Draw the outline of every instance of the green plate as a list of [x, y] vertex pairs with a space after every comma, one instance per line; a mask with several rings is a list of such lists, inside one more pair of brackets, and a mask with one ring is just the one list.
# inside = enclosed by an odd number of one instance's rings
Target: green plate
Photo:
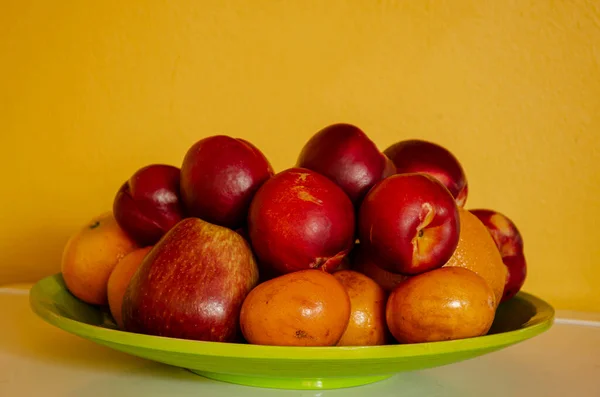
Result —
[[425, 369], [449, 364], [480, 356], [529, 339], [549, 329], [554, 322], [554, 310], [550, 305], [535, 296], [522, 292], [511, 300], [499, 306], [493, 326], [488, 335], [468, 339], [420, 344], [359, 347], [286, 347], [194, 341], [130, 333], [117, 330], [116, 326], [107, 310], [83, 303], [68, 292], [60, 273], [41, 280], [33, 286], [30, 292], [30, 303], [34, 312], [47, 322], [68, 332], [120, 351], [151, 360], [187, 369], [202, 376], [227, 382], [260, 387], [295, 389], [330, 389], [362, 385], [386, 379], [399, 372]]

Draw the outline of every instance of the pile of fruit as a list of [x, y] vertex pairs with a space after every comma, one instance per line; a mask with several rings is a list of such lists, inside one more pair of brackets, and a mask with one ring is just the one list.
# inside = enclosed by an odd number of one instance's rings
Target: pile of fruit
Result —
[[357, 126], [341, 123], [328, 126], [312, 136], [302, 148], [294, 166], [276, 173], [263, 153], [250, 142], [220, 134], [202, 139], [189, 148], [180, 167], [155, 163], [139, 169], [117, 190], [111, 211], [99, 215], [70, 238], [63, 252], [61, 272], [69, 292], [84, 302], [108, 309], [121, 331], [203, 341], [289, 346], [359, 346], [440, 341], [485, 335], [490, 329], [500, 302], [513, 298], [525, 282], [526, 268], [522, 238], [512, 220], [494, 210], [465, 209], [468, 192], [466, 175], [458, 159], [443, 146], [424, 140], [403, 140], [383, 151]]

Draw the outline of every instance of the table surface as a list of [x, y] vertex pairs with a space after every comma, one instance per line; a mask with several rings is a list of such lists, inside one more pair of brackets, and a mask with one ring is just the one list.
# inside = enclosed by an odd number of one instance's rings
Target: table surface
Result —
[[548, 331], [534, 338], [503, 350], [470, 360], [438, 368], [399, 374], [385, 381], [353, 388], [321, 391], [302, 391], [265, 389], [235, 385], [206, 379], [185, 370], [130, 356], [65, 332], [46, 323], [35, 315], [29, 307], [27, 287], [0, 288], [0, 309], [2, 313], [0, 332], [0, 397], [39, 396], [86, 396], [131, 396], [138, 393], [143, 397], [166, 396], [318, 396], [322, 397], [345, 396], [394, 396], [505, 397], [600, 396], [600, 313], [557, 312], [555, 325]]

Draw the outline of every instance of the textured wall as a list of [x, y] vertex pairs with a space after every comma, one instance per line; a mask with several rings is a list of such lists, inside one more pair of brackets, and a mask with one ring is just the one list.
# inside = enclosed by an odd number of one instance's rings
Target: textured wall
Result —
[[0, 19], [0, 117], [2, 194], [0, 198], [0, 281], [33, 280], [58, 270], [61, 251], [68, 235], [93, 215], [110, 208], [115, 189], [138, 167], [155, 161], [179, 165], [187, 147], [204, 136], [221, 133], [248, 138], [261, 148], [279, 171], [293, 164], [302, 144], [315, 130], [335, 121], [353, 122], [363, 128], [382, 149], [398, 140], [411, 137], [430, 139], [449, 147], [463, 162], [471, 187], [467, 207], [495, 207], [515, 220], [524, 234], [530, 272], [525, 289], [542, 296], [558, 307], [600, 310], [600, 164], [600, 12], [596, 1], [265, 1], [157, 1], [51, 2], [14, 0], [4, 4]]

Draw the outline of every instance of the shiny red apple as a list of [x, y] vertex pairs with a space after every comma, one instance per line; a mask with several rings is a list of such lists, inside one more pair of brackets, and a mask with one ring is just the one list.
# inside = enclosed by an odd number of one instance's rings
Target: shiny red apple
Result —
[[123, 297], [122, 314], [124, 329], [129, 332], [184, 339], [221, 342], [236, 342], [240, 341], [239, 318], [242, 304], [246, 296], [258, 283], [258, 268], [250, 246], [244, 238], [231, 229], [208, 223], [198, 218], [186, 218], [173, 227], [152, 249], [145, 257], [130, 282]]
[[468, 194], [468, 184], [466, 176], [462, 166], [458, 160], [447, 148], [432, 142], [416, 139], [400, 141], [387, 148], [384, 152], [393, 162], [397, 169], [397, 173], [411, 173], [420, 172], [429, 174], [439, 180], [450, 192], [460, 207], [464, 207]]
[[359, 211], [359, 241], [372, 255], [376, 255], [380, 267], [391, 272], [407, 275], [415, 275], [443, 266], [453, 254], [459, 239], [460, 223], [457, 205], [449, 191], [435, 177], [422, 173], [410, 173], [391, 176], [377, 183], [365, 197]]
[[255, 193], [261, 185], [273, 175], [273, 170], [269, 162], [262, 152], [248, 141], [223, 135], [214, 135], [200, 140], [190, 147], [186, 153], [181, 168], [181, 194], [186, 210], [190, 216], [197, 217], [209, 222], [234, 229], [243, 227], [245, 223], [249, 206]]
[[492, 236], [500, 252], [503, 262], [507, 266], [508, 274], [501, 302], [508, 300], [515, 296], [521, 289], [524, 284], [527, 273], [527, 266], [524, 252], [523, 239], [521, 234], [514, 222], [502, 213], [488, 209], [472, 209], [471, 212], [485, 225]]
[[297, 160], [296, 166], [310, 169], [328, 177], [343, 189], [356, 206], [372, 186], [381, 179], [394, 174], [396, 170], [394, 164], [379, 150], [374, 142], [359, 128], [353, 125], [345, 123], [336, 123], [328, 126], [320, 130], [308, 140], [302, 149]]
[[354, 208], [349, 198], [340, 187], [326, 177], [314, 171], [295, 167], [280, 172], [264, 183], [255, 195], [250, 206], [248, 221], [248, 235], [262, 271], [273, 276], [311, 268], [318, 268], [330, 272], [339, 267], [344, 257], [352, 247], [354, 242], [355, 221]]
[[116, 220], [120, 227], [142, 246], [152, 245], [156, 242], [179, 221], [185, 217], [180, 196], [180, 169], [171, 165], [157, 164], [152, 164], [138, 170], [120, 187], [113, 201], [113, 210]]

